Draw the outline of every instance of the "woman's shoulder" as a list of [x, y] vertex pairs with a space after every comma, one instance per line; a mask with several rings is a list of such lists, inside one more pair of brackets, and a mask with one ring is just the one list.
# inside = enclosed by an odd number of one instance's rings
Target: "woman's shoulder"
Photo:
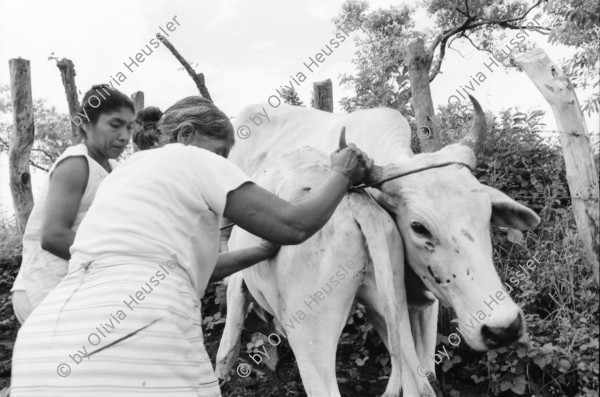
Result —
[[87, 148], [84, 143], [80, 143], [67, 147], [63, 152], [58, 158], [57, 160], [59, 160], [66, 157], [75, 156], [79, 155], [88, 156], [88, 152]]
[[87, 159], [89, 157], [87, 149], [85, 145], [81, 143], [82, 144], [73, 145], [64, 150], [54, 162], [49, 171], [51, 175], [58, 165], [66, 159], [72, 157], [81, 156]]

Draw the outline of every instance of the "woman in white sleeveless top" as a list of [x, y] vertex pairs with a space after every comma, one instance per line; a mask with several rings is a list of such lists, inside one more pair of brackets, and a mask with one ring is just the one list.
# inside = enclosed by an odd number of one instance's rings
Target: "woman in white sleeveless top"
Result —
[[24, 322], [32, 311], [59, 282], [66, 273], [70, 257], [69, 248], [72, 244], [78, 228], [93, 200], [100, 182], [117, 166], [116, 160], [122, 153], [129, 141], [134, 120], [134, 107], [132, 101], [122, 93], [106, 85], [92, 86], [84, 96], [78, 113], [82, 122], [78, 127], [84, 142], [67, 148], [58, 158], [50, 168], [43, 186], [36, 198], [23, 237], [22, 264], [12, 289], [13, 293], [12, 301], [15, 314], [20, 323]]
[[327, 222], [349, 187], [365, 178], [373, 162], [353, 145], [332, 154], [332, 172], [322, 185], [298, 202], [290, 203], [253, 184], [239, 168], [225, 158], [234, 142], [234, 131], [228, 117], [209, 101], [199, 97], [187, 97], [166, 110], [159, 123], [163, 147], [135, 153], [105, 179], [79, 229], [72, 247], [68, 274], [31, 315], [18, 334], [12, 362], [11, 397], [84, 396], [88, 397], [173, 396], [215, 397], [222, 396], [202, 339], [200, 300], [210, 279], [222, 278], [272, 256], [274, 252], [258, 247], [218, 255], [220, 221], [223, 216], [257, 236], [279, 244], [297, 244], [307, 239]]

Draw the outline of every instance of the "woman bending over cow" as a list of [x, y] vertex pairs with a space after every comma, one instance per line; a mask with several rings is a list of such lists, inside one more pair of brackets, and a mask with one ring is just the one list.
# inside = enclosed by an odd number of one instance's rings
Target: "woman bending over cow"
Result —
[[223, 270], [215, 278], [243, 269], [257, 258], [218, 255], [219, 227], [223, 216], [255, 235], [278, 244], [297, 244], [307, 239], [327, 222], [349, 187], [365, 178], [373, 163], [353, 145], [331, 155], [331, 173], [323, 184], [297, 202], [289, 203], [256, 185], [237, 167], [226, 159], [234, 141], [234, 130], [227, 116], [208, 100], [189, 96], [167, 109], [158, 122], [159, 148], [137, 152], [106, 178], [79, 229], [72, 247], [68, 274], [40, 305], [20, 330], [14, 349], [11, 396], [155, 396], [221, 396], [203, 341], [200, 313], [200, 300], [215, 268]]
[[[238, 271], [270, 258], [276, 254], [281, 245], [264, 240], [259, 245], [232, 252], [219, 253], [216, 265], [210, 278], [210, 281], [218, 281]], [[163, 114], [158, 107], [150, 106], [138, 111], [136, 115], [136, 127], [133, 137], [134, 144], [141, 150], [151, 149], [161, 145], [159, 141], [160, 133], [158, 130], [157, 125]]]

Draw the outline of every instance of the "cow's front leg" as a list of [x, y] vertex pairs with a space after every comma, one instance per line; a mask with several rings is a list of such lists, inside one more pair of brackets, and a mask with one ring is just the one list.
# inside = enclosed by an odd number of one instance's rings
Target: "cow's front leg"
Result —
[[425, 373], [429, 372], [428, 379], [437, 397], [443, 397], [440, 385], [435, 376], [435, 361], [434, 356], [436, 343], [439, 301], [435, 300], [432, 304], [426, 307], [414, 310], [409, 310], [410, 319], [416, 351], [420, 361], [422, 372]]
[[220, 382], [226, 379], [234, 363], [238, 357], [241, 345], [241, 337], [249, 303], [250, 302], [244, 290], [244, 281], [242, 271], [231, 275], [227, 289], [227, 311], [225, 327], [223, 333], [219, 346], [216, 359], [216, 375]]
[[[380, 298], [375, 283], [374, 277], [370, 277], [368, 273], [365, 282], [358, 292], [358, 296], [361, 302], [365, 305], [367, 317], [380, 337], [389, 352], [395, 351], [390, 344], [388, 333], [388, 328], [386, 323]], [[410, 383], [415, 381], [409, 377], [413, 374], [410, 370], [411, 367], [417, 368], [418, 375], [424, 379], [425, 373], [421, 373], [421, 369], [418, 362], [410, 363], [404, 360], [404, 368], [402, 365], [403, 361], [402, 358], [390, 353], [391, 374], [386, 389], [382, 397], [396, 397], [400, 396], [400, 390], [404, 389], [404, 396], [408, 396], [411, 392], [409, 385]], [[420, 390], [426, 390], [421, 384]], [[426, 393], [421, 395], [427, 395], [427, 391]]]
[[[359, 292], [359, 298], [366, 308], [367, 319], [371, 323], [385, 345], [388, 352], [392, 351], [389, 345], [387, 326], [384, 317], [380, 312], [382, 308], [377, 308], [379, 298], [373, 281], [373, 285], [366, 284]], [[390, 377], [383, 397], [394, 397], [399, 396], [402, 385], [401, 376], [401, 364], [398, 357], [391, 356], [390, 364], [391, 369]]]

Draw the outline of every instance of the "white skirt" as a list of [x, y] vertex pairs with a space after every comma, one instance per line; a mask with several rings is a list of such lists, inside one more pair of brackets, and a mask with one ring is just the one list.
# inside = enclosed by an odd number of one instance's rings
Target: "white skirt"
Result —
[[11, 397], [118, 396], [197, 396], [216, 397], [221, 395], [211, 363], [204, 346], [201, 325], [200, 303], [185, 271], [171, 260], [168, 265], [156, 263], [105, 265], [95, 263], [68, 274], [32, 313], [20, 330], [15, 344], [12, 363]]

